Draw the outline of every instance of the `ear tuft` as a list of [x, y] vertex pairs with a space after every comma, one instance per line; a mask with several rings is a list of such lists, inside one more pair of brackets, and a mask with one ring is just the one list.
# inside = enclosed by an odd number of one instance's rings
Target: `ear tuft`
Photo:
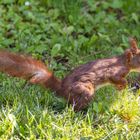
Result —
[[130, 47], [132, 48], [130, 48], [132, 53], [135, 54], [137, 54], [138, 50], [138, 48], [136, 40], [133, 38], [129, 38]]
[[133, 55], [131, 50], [129, 49], [125, 51], [126, 64], [129, 65], [131, 62]]

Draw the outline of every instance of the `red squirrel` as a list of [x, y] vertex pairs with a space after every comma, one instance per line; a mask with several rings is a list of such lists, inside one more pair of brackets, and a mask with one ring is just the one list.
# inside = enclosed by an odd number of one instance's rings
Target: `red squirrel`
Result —
[[46, 66], [42, 62], [26, 56], [12, 53], [5, 51], [0, 51], [0, 71], [8, 74], [12, 76], [19, 77], [23, 78], [29, 81], [30, 83], [43, 85], [45, 87], [50, 89], [55, 92], [58, 96], [65, 98], [68, 102], [69, 103], [73, 105], [74, 109], [74, 110], [78, 111], [86, 107], [93, 98], [97, 89], [108, 84], [112, 84], [119, 90], [123, 89], [127, 86], [127, 82], [126, 77], [131, 71], [140, 71], [140, 51], [137, 46], [137, 44], [135, 40], [131, 38], [130, 41], [130, 48], [125, 51], [122, 55], [114, 57], [102, 59], [99, 59], [80, 66], [76, 68], [68, 75], [62, 80], [56, 78], [52, 72], [48, 70]]

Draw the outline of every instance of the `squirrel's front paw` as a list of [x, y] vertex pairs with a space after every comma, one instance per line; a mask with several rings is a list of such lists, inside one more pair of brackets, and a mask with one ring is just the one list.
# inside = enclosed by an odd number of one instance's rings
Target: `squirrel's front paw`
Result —
[[128, 83], [126, 79], [118, 76], [111, 78], [111, 81], [115, 86], [117, 90], [122, 90], [126, 88]]
[[126, 88], [126, 85], [115, 85], [117, 90], [122, 90]]

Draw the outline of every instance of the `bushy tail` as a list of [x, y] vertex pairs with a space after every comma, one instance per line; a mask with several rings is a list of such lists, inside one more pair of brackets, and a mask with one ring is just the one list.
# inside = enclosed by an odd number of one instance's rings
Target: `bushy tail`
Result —
[[15, 77], [19, 77], [25, 79], [34, 84], [40, 84], [44, 86], [53, 90], [54, 91], [60, 90], [59, 89], [61, 85], [61, 81], [59, 79], [55, 78], [53, 74], [47, 68], [42, 62], [34, 59], [33, 58], [22, 55], [20, 55], [12, 53], [5, 51], [0, 51], [0, 72], [3, 72]]

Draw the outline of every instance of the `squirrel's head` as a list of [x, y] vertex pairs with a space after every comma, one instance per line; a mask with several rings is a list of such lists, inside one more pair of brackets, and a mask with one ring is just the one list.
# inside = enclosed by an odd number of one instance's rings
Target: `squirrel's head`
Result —
[[128, 49], [128, 51], [130, 59], [130, 66], [131, 66], [133, 71], [137, 71], [140, 72], [140, 49], [138, 47], [136, 40], [134, 38], [130, 38], [129, 41], [130, 45], [130, 49]]

